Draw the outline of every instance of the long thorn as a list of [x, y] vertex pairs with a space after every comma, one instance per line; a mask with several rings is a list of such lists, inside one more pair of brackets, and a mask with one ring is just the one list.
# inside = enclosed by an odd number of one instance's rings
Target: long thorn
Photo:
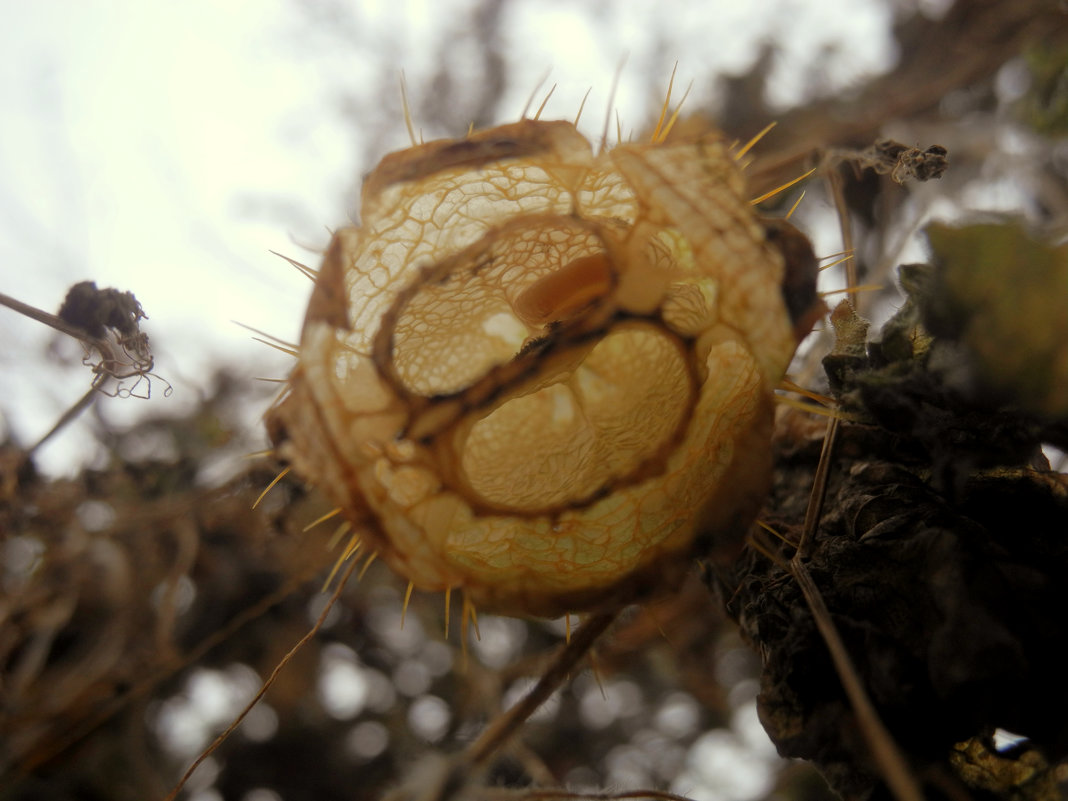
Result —
[[825, 298], [835, 295], [842, 294], [852, 295], [865, 292], [878, 291], [884, 289], [886, 285], [878, 284], [861, 284], [839, 289], [822, 291], [818, 293], [820, 297]]
[[446, 642], [448, 639], [449, 633], [451, 602], [451, 587], [447, 587], [445, 590], [445, 602], [444, 625], [444, 635]]
[[789, 376], [786, 376], [780, 380], [779, 389], [806, 397], [824, 406], [832, 406], [835, 402], [833, 398], [821, 394], [801, 386], [792, 380]]
[[406, 615], [414, 587], [414, 582], [409, 581], [406, 590], [402, 607], [402, 611], [400, 625], [401, 630], [403, 630], [406, 619]]
[[340, 568], [360, 547], [360, 543], [358, 539], [354, 547], [349, 547], [335, 562], [328, 575], [324, 581], [320, 591], [324, 593], [327, 591]]
[[551, 70], [547, 69], [538, 80], [530, 94], [520, 114], [520, 119], [526, 119], [530, 108], [532, 105], [537, 94], [540, 90], [544, 83], [548, 80]]
[[677, 60], [671, 74], [667, 90], [657, 122], [650, 140], [653, 143], [658, 143], [660, 134], [668, 114], [673, 86], [678, 64]]
[[281, 481], [291, 470], [293, 466], [287, 466], [275, 477], [261, 493], [253, 504], [251, 509], [255, 509], [262, 501], [269, 491]]
[[819, 272], [831, 268], [854, 258], [854, 254], [848, 254], [844, 255], [838, 254], [834, 254], [840, 256], [840, 258], [819, 267]]
[[816, 168], [813, 168], [794, 179], [749, 201], [750, 205], [757, 205], [766, 200], [782, 192], [798, 183], [813, 174]]
[[774, 128], [777, 123], [773, 121], [767, 125], [744, 145], [734, 155], [735, 160], [739, 161], [769, 132]]
[[539, 120], [550, 99], [557, 88], [557, 84], [554, 84], [549, 91], [533, 117], [534, 120]]
[[301, 533], [305, 533], [307, 532], [321, 523], [334, 517], [341, 513], [341, 507], [337, 507], [311, 522], [301, 529]]
[[658, 144], [665, 142], [670, 133], [680, 116], [684, 104], [693, 86], [692, 81], [687, 87], [683, 95], [655, 142]]
[[581, 102], [577, 113], [573, 123], [576, 128], [578, 125], [584, 109], [588, 98], [592, 90], [592, 87], [590, 87], [585, 94]]
[[264, 338], [292, 350], [294, 352], [298, 352], [299, 344], [287, 341], [256, 328], [236, 320], [231, 320], [232, 323], [247, 330], [259, 335]]
[[314, 269], [283, 254], [277, 251], [269, 250], [269, 252], [286, 261], [306, 277], [314, 282], [317, 278], [319, 274], [318, 270]]
[[779, 395], [775, 395], [773, 399], [776, 404], [799, 410], [799, 411], [829, 418], [840, 419], [844, 417], [843, 413], [838, 410], [808, 403], [787, 396]]
[[252, 339], [295, 358], [299, 357], [299, 350], [285, 347], [259, 337], [252, 337]]
[[378, 556], [378, 551], [373, 551], [365, 562], [358, 575], [357, 576], [357, 581], [361, 580]]
[[626, 56], [624, 55], [619, 64], [614, 75], [610, 90], [601, 139], [599, 144], [598, 153], [604, 152], [607, 147], [607, 141], [609, 126], [612, 114], [612, 109], [616, 93], [623, 68], [626, 62]]
[[405, 75], [403, 70], [400, 71], [400, 88], [402, 103], [404, 120], [411, 143], [413, 147], [419, 144], [415, 133], [407, 91]]
[[801, 203], [805, 196], [807, 190], [803, 190], [800, 194], [797, 199], [788, 211], [784, 218], [785, 220], [789, 221]]

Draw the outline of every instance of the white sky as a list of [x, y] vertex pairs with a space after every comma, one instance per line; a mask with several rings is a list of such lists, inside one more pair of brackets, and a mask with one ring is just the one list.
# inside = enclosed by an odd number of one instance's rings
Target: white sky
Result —
[[[122, 422], [147, 410], [188, 410], [214, 365], [228, 363], [242, 374], [284, 375], [288, 362], [252, 340], [231, 318], [295, 340], [310, 285], [268, 250], [316, 263], [329, 229], [349, 220], [360, 177], [383, 152], [407, 146], [396, 83], [403, 68], [417, 120], [439, 62], [445, 62], [475, 95], [482, 77], [465, 41], [474, 0], [367, 0], [363, 2], [255, 0], [23, 2], [5, 0], [0, 36], [0, 291], [54, 312], [71, 283], [86, 279], [135, 293], [147, 312], [158, 372], [175, 386], [171, 398], [107, 400], [97, 405], [108, 419]], [[762, 36], [780, 41], [784, 67], [776, 71], [770, 93], [779, 101], [798, 95], [810, 70], [833, 75], [840, 84], [887, 66], [893, 56], [885, 29], [889, 12], [876, 0], [841, 5], [787, 0], [716, 2], [514, 0], [504, 6], [506, 87], [498, 122], [517, 117], [536, 83], [548, 71], [559, 86], [544, 116], [573, 117], [583, 94], [592, 87], [583, 126], [598, 135], [613, 74], [626, 57], [615, 105], [627, 127], [646, 123], [677, 59], [681, 86], [693, 80], [696, 103], [713, 96], [715, 72], [745, 70]], [[88, 388], [88, 369], [45, 352], [58, 339], [42, 326], [0, 307], [0, 415], [25, 444], [37, 439]], [[40, 453], [39, 464], [50, 473], [67, 473], [96, 453], [86, 420], [73, 425]], [[423, 129], [427, 138], [464, 132]], [[260, 409], [250, 409], [247, 422], [254, 427]]]

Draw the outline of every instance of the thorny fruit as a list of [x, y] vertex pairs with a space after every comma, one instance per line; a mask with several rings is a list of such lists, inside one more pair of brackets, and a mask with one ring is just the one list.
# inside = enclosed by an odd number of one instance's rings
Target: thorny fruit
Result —
[[769, 485], [772, 393], [795, 349], [797, 332], [783, 297], [785, 240], [812, 258], [805, 238], [778, 233], [773, 244], [744, 194], [744, 178], [728, 146], [714, 135], [685, 143], [622, 144], [596, 154], [571, 123], [526, 120], [451, 140], [430, 142], [387, 156], [368, 177], [362, 191], [362, 225], [338, 230], [326, 254], [304, 322], [299, 357], [286, 397], [268, 418], [279, 452], [305, 477], [325, 490], [390, 565], [422, 590], [459, 589], [479, 607], [510, 614], [548, 616], [615, 604], [673, 585], [697, 539], [745, 529]]

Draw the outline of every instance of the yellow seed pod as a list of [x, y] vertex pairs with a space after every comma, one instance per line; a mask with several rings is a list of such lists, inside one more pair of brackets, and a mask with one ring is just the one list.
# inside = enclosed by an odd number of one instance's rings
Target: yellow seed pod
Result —
[[550, 616], [623, 602], [674, 584], [698, 538], [748, 526], [769, 483], [772, 394], [797, 344], [782, 294], [784, 262], [745, 198], [743, 177], [726, 144], [714, 136], [677, 144], [622, 144], [597, 154], [571, 123], [526, 120], [450, 140], [431, 142], [387, 156], [368, 177], [362, 191], [361, 225], [338, 231], [325, 257], [303, 326], [299, 357], [287, 394], [268, 421], [280, 453], [365, 529], [364, 538], [398, 572], [425, 591], [460, 589], [479, 607], [508, 614]]

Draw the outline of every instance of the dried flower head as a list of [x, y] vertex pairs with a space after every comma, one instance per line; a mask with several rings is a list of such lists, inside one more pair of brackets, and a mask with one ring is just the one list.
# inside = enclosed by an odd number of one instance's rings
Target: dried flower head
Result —
[[768, 487], [772, 393], [794, 351], [797, 338], [783, 298], [784, 259], [745, 198], [742, 174], [730, 149], [716, 136], [684, 143], [622, 144], [597, 154], [571, 123], [526, 120], [455, 139], [427, 143], [387, 156], [367, 178], [362, 192], [362, 224], [336, 232], [317, 278], [287, 395], [268, 421], [280, 453], [365, 528], [364, 539], [415, 586], [428, 590], [460, 589], [477, 605], [504, 613], [548, 616], [612, 604], [672, 585], [699, 537], [746, 527]]

